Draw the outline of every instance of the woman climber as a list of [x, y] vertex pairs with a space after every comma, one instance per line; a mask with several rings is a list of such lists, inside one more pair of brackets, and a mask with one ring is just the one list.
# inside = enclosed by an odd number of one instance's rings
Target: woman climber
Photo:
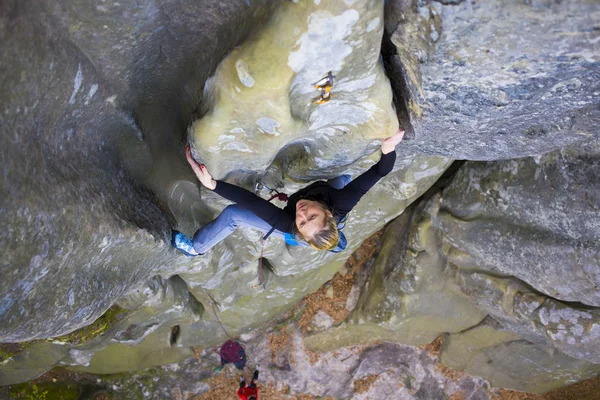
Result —
[[338, 252], [346, 248], [346, 239], [339, 230], [343, 227], [347, 215], [367, 191], [392, 170], [396, 158], [395, 147], [403, 139], [404, 131], [399, 129], [397, 133], [383, 140], [381, 147], [382, 156], [378, 163], [349, 183], [350, 175], [343, 175], [328, 181], [318, 181], [291, 195], [285, 208], [281, 209], [268, 201], [246, 190], [226, 182], [214, 180], [204, 165], [200, 165], [193, 159], [189, 145], [186, 149], [186, 158], [202, 185], [236, 204], [226, 207], [216, 219], [199, 229], [191, 239], [180, 232], [173, 231], [172, 244], [189, 257], [203, 254], [228, 236], [239, 226], [245, 226], [257, 229], [265, 233], [265, 239], [272, 234], [283, 239], [290, 245], [309, 245], [316, 249]]

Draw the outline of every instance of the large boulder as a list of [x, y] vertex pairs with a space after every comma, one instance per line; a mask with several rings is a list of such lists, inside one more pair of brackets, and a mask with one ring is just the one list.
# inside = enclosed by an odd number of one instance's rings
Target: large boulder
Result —
[[370, 271], [352, 315], [348, 322], [334, 329], [312, 335], [306, 338], [307, 347], [321, 351], [327, 351], [340, 346], [383, 340], [415, 345], [428, 344], [443, 332], [459, 332], [477, 324], [486, 317], [487, 312], [477, 307], [461, 290], [456, 281], [444, 273], [445, 259], [437, 248], [436, 232], [431, 227], [431, 219], [421, 214], [422, 208], [411, 207], [410, 212], [406, 212], [387, 226], [383, 239], [382, 247]]
[[440, 207], [439, 225], [449, 260], [460, 267], [475, 266], [480, 269], [496, 274], [510, 275], [520, 279], [544, 294], [567, 302], [578, 302], [592, 306], [600, 306], [600, 243], [597, 239], [600, 226], [600, 146], [597, 140], [537, 157], [492, 163], [467, 163], [456, 176], [452, 185], [445, 190]]
[[390, 39], [384, 51], [397, 99], [397, 107], [410, 121], [415, 139], [401, 151], [400, 155], [416, 152], [470, 160], [495, 160], [538, 155], [600, 134], [600, 76], [597, 22], [600, 17], [600, 5], [593, 1], [554, 2], [549, 0], [531, 1], [451, 1], [429, 2], [397, 0], [387, 2], [385, 23]]
[[[81, 371], [104, 373], [132, 371], [191, 357], [192, 346], [207, 347], [252, 330], [295, 306], [297, 301], [329, 280], [361, 241], [400, 214], [438, 179], [454, 158], [489, 160], [535, 155], [598, 136], [598, 80], [597, 32], [590, 21], [599, 19], [597, 2], [450, 2], [458, 5], [410, 1], [323, 2], [217, 1], [103, 2], [97, 5], [79, 1], [26, 3], [10, 0], [0, 4], [1, 79], [0, 153], [3, 165], [0, 245], [4, 258], [0, 288], [0, 342], [40, 341], [24, 345], [21, 353], [2, 355], [0, 384], [31, 379], [59, 363]], [[557, 351], [557, 374], [571, 365], [583, 365], [568, 378], [586, 377], [597, 358], [598, 246], [597, 144], [534, 158], [487, 165], [466, 164], [445, 194], [393, 223], [349, 323], [306, 339], [307, 343], [328, 348], [375, 338], [420, 345], [442, 332], [460, 333], [490, 314], [506, 330], [543, 350]], [[253, 190], [258, 179], [290, 194], [313, 181], [348, 173], [356, 177], [377, 161], [378, 139], [395, 131], [399, 120], [408, 131], [393, 172], [368, 193], [352, 213], [344, 231], [349, 240], [347, 252], [336, 254], [289, 247], [272, 240], [262, 245], [259, 232], [241, 229], [205, 256], [190, 259], [170, 249], [168, 239], [172, 226], [190, 234], [219, 213], [229, 202], [199, 187], [183, 158], [186, 129], [196, 157], [207, 164], [214, 175]], [[88, 340], [65, 342], [55, 337], [89, 326], [117, 302], [127, 311]], [[331, 102], [319, 105], [310, 102], [318, 93], [311, 84], [331, 70], [336, 77]], [[402, 360], [402, 351], [387, 345], [373, 351], [357, 379], [377, 368], [381, 354], [389, 351], [391, 361]], [[428, 379], [424, 397], [435, 391], [436, 379]], [[503, 34], [516, 28], [528, 34]], [[491, 303], [486, 294], [503, 303]]]
[[[214, 155], [206, 161], [215, 173], [252, 190], [258, 178], [291, 194], [314, 180], [349, 173], [356, 177], [377, 161], [378, 139], [396, 131], [398, 123], [392, 104], [392, 94], [379, 57], [383, 25], [383, 4], [307, 3], [241, 2], [206, 2], [201, 5], [108, 3], [97, 7], [73, 2], [61, 6], [43, 3], [36, 8], [14, 2], [3, 3], [4, 58], [15, 65], [2, 87], [8, 101], [3, 120], [2, 150], [7, 172], [2, 183], [9, 195], [2, 207], [15, 212], [1, 214], [5, 225], [2, 241], [8, 267], [1, 283], [0, 341], [13, 342], [56, 337], [88, 326], [116, 302], [126, 309], [124, 318], [90, 341], [60, 344], [60, 350], [48, 360], [32, 366], [30, 349], [54, 348], [46, 341], [8, 358], [1, 368], [19, 373], [2, 375], [4, 384], [30, 379], [57, 364], [99, 373], [132, 371], [190, 356], [190, 346], [212, 346], [225, 339], [225, 331], [238, 335], [292, 308], [297, 301], [330, 279], [354, 248], [428, 189], [452, 161], [446, 158], [414, 155], [399, 160], [392, 173], [373, 189], [352, 213], [344, 231], [349, 241], [347, 252], [336, 254], [293, 247], [269, 239], [262, 247], [259, 231], [240, 230], [206, 256], [190, 259], [169, 248], [168, 239], [172, 226], [190, 234], [217, 215], [229, 203], [213, 193], [200, 190], [183, 157], [184, 134], [192, 115], [204, 117], [193, 123], [191, 133], [199, 126], [238, 119], [236, 125], [258, 136], [244, 139], [261, 153], [244, 155], [224, 147], [216, 154], [208, 143], [230, 132], [218, 130], [191, 137], [198, 152]], [[332, 69], [336, 77], [333, 100], [320, 106], [309, 102], [318, 93], [311, 84]], [[314, 36], [320, 23], [332, 27], [334, 50], [316, 57], [312, 49], [322, 47], [325, 38]], [[244, 86], [233, 109], [223, 102], [224, 91], [252, 78], [255, 89]], [[271, 134], [264, 123], [269, 117], [286, 126]], [[295, 111], [285, 119], [273, 114], [279, 106]], [[266, 97], [267, 86], [278, 84], [273, 93]], [[41, 43], [23, 38], [42, 36]], [[285, 40], [283, 48], [272, 40]], [[25, 32], [17, 41], [14, 32]]]
[[99, 5], [75, 1], [65, 3], [4, 1], [0, 6], [1, 70], [0, 96], [3, 100], [0, 143], [4, 172], [2, 178], [2, 231], [0, 238], [4, 264], [0, 289], [0, 341], [23, 341], [62, 335], [92, 323], [129, 290], [163, 270], [168, 277], [179, 268], [195, 268], [168, 248], [171, 214], [165, 210], [171, 185], [180, 178], [192, 179], [182, 156], [182, 137], [206, 79], [225, 54], [269, 13], [271, 2], [254, 2], [251, 8], [242, 0], [234, 2], [209, 1], [203, 4], [110, 2]]
[[[253, 37], [230, 53], [207, 83], [204, 95], [204, 115], [191, 126], [190, 135], [198, 156], [216, 177], [234, 176], [244, 171], [265, 172], [275, 159], [283, 174], [305, 182], [312, 177], [322, 178], [341, 171], [366, 153], [374, 139], [389, 136], [397, 130], [398, 122], [392, 103], [392, 92], [380, 58], [380, 51], [383, 28], [383, 4], [375, 0], [357, 2], [285, 2]], [[324, 104], [311, 103], [319, 93], [313, 85], [330, 72], [334, 74], [333, 100]]]
[[[463, 293], [490, 316], [486, 324], [458, 334], [451, 334], [449, 343], [442, 352], [442, 360], [449, 366], [480, 374], [495, 385], [539, 393], [596, 375], [600, 369], [600, 322], [598, 265], [600, 260], [600, 248], [596, 239], [600, 230], [599, 204], [600, 184], [598, 177], [599, 142], [591, 141], [535, 157], [490, 163], [468, 162], [463, 165], [440, 197], [430, 203], [429, 214], [435, 217], [432, 225], [439, 242], [436, 247], [440, 249], [447, 264], [447, 274], [454, 277]], [[469, 354], [464, 353], [465, 345], [470, 348]]]
[[486, 319], [482, 324], [460, 333], [450, 334], [445, 337], [441, 355], [441, 361], [452, 369], [463, 370], [475, 375], [487, 377], [492, 386], [510, 388], [526, 392], [541, 393], [585, 379], [597, 376], [600, 371], [600, 365], [577, 359], [567, 356], [551, 347], [543, 344], [531, 342], [514, 333], [503, 331], [501, 326], [492, 319]]
[[357, 306], [348, 322], [329, 330], [313, 334], [305, 339], [307, 347], [322, 351], [345, 345], [381, 340], [412, 344], [422, 344], [430, 341], [439, 333], [446, 332], [447, 341], [442, 350], [442, 361], [450, 367], [481, 376], [498, 386], [540, 393], [594, 376], [600, 371], [600, 310], [597, 306], [599, 250], [597, 238], [599, 216], [598, 141], [591, 141], [533, 158], [504, 161], [463, 163], [444, 189], [415, 205], [386, 228], [381, 249], [363, 287]]

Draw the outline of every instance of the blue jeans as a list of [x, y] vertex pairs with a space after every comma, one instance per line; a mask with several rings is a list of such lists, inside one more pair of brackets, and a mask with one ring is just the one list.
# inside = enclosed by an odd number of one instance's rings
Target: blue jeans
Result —
[[[226, 238], [240, 226], [254, 228], [266, 234], [273, 227], [250, 211], [238, 205], [230, 205], [224, 209], [222, 213], [215, 219], [208, 224], [199, 229], [194, 235], [193, 240], [193, 247], [199, 253], [204, 254], [214, 246]], [[328, 181], [329, 185], [336, 189], [341, 189], [352, 180], [350, 175], [342, 175]], [[270, 235], [283, 239], [290, 245], [289, 237], [286, 241], [286, 233], [282, 232], [278, 230], [274, 230]], [[299, 243], [296, 245], [303, 245]]]
[[327, 183], [334, 188], [340, 190], [338, 189], [343, 189], [352, 179], [351, 175], [347, 174], [345, 174], [338, 177], [328, 180]]

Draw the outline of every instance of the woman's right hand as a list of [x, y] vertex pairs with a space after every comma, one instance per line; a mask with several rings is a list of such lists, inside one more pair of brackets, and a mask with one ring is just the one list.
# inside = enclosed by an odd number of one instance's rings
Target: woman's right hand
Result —
[[382, 142], [381, 149], [383, 154], [387, 154], [395, 150], [396, 145], [402, 141], [405, 131], [401, 128], [399, 128], [397, 132], [393, 135], [389, 137], [384, 139]]
[[202, 165], [198, 164], [192, 156], [191, 151], [189, 144], [186, 147], [186, 158], [193, 170], [198, 179], [202, 184], [202, 185], [211, 190], [214, 190], [216, 186], [216, 182], [203, 164]]

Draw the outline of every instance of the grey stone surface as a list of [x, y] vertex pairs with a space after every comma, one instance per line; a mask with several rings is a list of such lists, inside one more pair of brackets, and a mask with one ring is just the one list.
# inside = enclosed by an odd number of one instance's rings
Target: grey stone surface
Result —
[[[457, 377], [450, 377], [443, 374], [436, 359], [423, 350], [410, 346], [388, 343], [376, 345], [344, 347], [335, 351], [319, 354], [315, 361], [303, 346], [302, 336], [293, 324], [288, 327], [290, 338], [287, 346], [279, 352], [276, 359], [272, 359], [272, 350], [268, 340], [269, 332], [262, 332], [244, 344], [247, 354], [251, 355], [245, 373], [246, 377], [251, 376], [255, 363], [260, 363], [259, 387], [262, 397], [268, 385], [289, 395], [279, 394], [284, 398], [292, 399], [299, 394], [340, 399], [354, 399], [361, 400], [397, 397], [408, 400], [427, 400], [448, 398], [456, 393], [460, 393], [466, 398], [481, 400], [490, 400], [489, 385], [485, 380], [465, 374]], [[216, 351], [202, 351], [198, 358], [159, 367], [138, 374], [125, 376], [106, 382], [101, 381], [100, 386], [109, 384], [113, 396], [119, 399], [133, 398], [140, 393], [145, 399], [188, 398], [208, 392], [210, 386], [206, 381], [211, 377], [213, 368], [220, 364]], [[228, 363], [220, 374], [229, 377], [234, 389], [241, 373]], [[355, 383], [367, 378], [377, 378], [362, 394], [355, 390]]]
[[334, 322], [332, 318], [328, 314], [321, 310], [319, 310], [311, 322], [311, 327], [315, 329], [316, 331], [325, 330], [332, 327]]
[[445, 190], [440, 208], [440, 226], [450, 261], [460, 266], [472, 265], [495, 274], [511, 275], [522, 280], [536, 289], [556, 299], [596, 306], [600, 306], [600, 243], [597, 239], [600, 226], [600, 145], [597, 140], [536, 157], [492, 163], [467, 163], [456, 176], [453, 184]]
[[3, 256], [3, 278], [0, 283], [0, 341], [21, 341], [62, 335], [91, 323], [121, 296], [162, 269], [171, 272], [181, 263], [189, 271], [190, 263], [169, 249], [170, 217], [163, 206], [173, 178], [191, 178], [182, 155], [182, 138], [191, 115], [198, 103], [204, 82], [223, 56], [268, 12], [267, 2], [206, 2], [202, 3], [110, 1], [98, 5], [83, 1], [26, 3], [7, 0], [0, 5], [1, 74], [0, 150], [2, 155], [2, 229], [0, 240]]
[[[27, 381], [58, 364], [93, 373], [128, 372], [190, 358], [194, 346], [205, 348], [219, 344], [230, 334], [247, 336], [329, 280], [361, 241], [399, 215], [437, 180], [453, 159], [494, 160], [536, 155], [532, 158], [486, 164], [466, 163], [451, 186], [427, 208], [392, 222], [366, 285], [354, 288], [349, 307], [354, 309], [351, 321], [305, 339], [310, 348], [344, 347], [347, 364], [331, 352], [315, 368], [298, 352], [299, 368], [290, 371], [290, 354], [282, 356], [287, 365], [270, 368], [266, 378], [294, 382], [293, 391], [349, 397], [348, 384], [394, 364], [365, 396], [387, 397], [391, 387], [402, 384], [404, 397], [423, 399], [453, 394], [458, 389], [434, 371], [433, 362], [416, 349], [389, 343], [360, 352], [346, 346], [375, 339], [424, 345], [443, 331], [459, 335], [489, 314], [498, 322], [497, 331], [520, 337], [510, 347], [511, 363], [502, 364], [500, 350], [488, 370], [466, 363], [487, 377], [523, 363], [523, 375], [532, 379], [531, 390], [545, 390], [544, 381], [572, 368], [563, 383], [587, 377], [598, 362], [599, 207], [598, 176], [600, 3], [593, 1], [384, 2], [358, 2], [178, 1], [28, 2], [9, 0], [0, 4], [0, 154], [3, 166], [0, 246], [3, 256], [0, 285], [0, 342], [11, 342], [53, 337], [87, 326], [117, 302], [128, 310], [127, 316], [93, 341], [76, 345], [37, 343], [0, 364], [1, 383]], [[338, 255], [294, 248], [269, 240], [262, 249], [259, 233], [241, 229], [206, 256], [191, 260], [171, 250], [168, 238], [172, 226], [189, 234], [219, 213], [228, 202], [198, 187], [182, 155], [187, 128], [196, 153], [219, 176], [252, 190], [258, 178], [291, 194], [311, 181], [348, 173], [356, 176], [377, 160], [378, 139], [396, 130], [392, 93], [400, 123], [409, 130], [393, 172], [380, 182], [351, 214], [345, 232], [350, 242], [347, 252]], [[162, 369], [176, 373], [183, 367], [191, 374], [161, 379], [157, 393], [168, 393], [175, 383], [195, 394], [207, 387], [184, 381], [209, 374], [189, 361]], [[330, 69], [339, 75], [332, 102], [318, 107], [310, 103], [315, 77]], [[487, 398], [481, 380], [463, 381], [471, 398]], [[251, 353], [268, 360], [270, 353], [265, 342], [256, 342]], [[515, 372], [496, 384], [524, 388]], [[554, 361], [558, 364], [545, 375], [537, 367]], [[382, 63], [379, 48], [384, 27], [391, 37], [384, 36]], [[265, 285], [258, 282], [260, 257]], [[174, 325], [181, 333], [171, 340]], [[304, 347], [294, 335], [296, 350]]]
[[580, 380], [597, 376], [600, 370], [600, 365], [569, 357], [549, 346], [524, 340], [518, 335], [500, 330], [502, 326], [489, 317], [482, 324], [460, 333], [446, 335], [441, 355], [442, 362], [451, 368], [459, 370], [464, 370], [475, 375], [488, 377], [491, 385], [497, 387], [507, 387], [526, 392], [541, 393], [576, 382]]
[[[237, 174], [253, 172], [263, 175], [274, 163], [285, 178], [303, 182], [341, 172], [361, 157], [374, 151], [374, 139], [387, 137], [397, 130], [398, 122], [392, 103], [392, 92], [380, 59], [380, 47], [383, 30], [383, 2], [376, 0], [364, 0], [359, 2], [322, 2], [318, 1], [284, 2], [254, 36], [230, 53], [207, 83], [204, 95], [204, 114], [190, 126], [190, 140], [197, 152], [197, 156], [217, 178], [236, 179]], [[313, 85], [329, 72], [335, 76], [332, 101], [319, 105], [311, 102], [319, 93]]]
[[585, 0], [564, 2], [544, 1], [463, 1], [458, 5], [398, 0], [387, 3], [386, 28], [392, 34], [387, 68], [394, 75], [402, 74], [395, 82], [397, 92], [402, 91], [396, 105], [409, 117], [414, 140], [402, 149], [400, 155], [416, 152], [449, 157], [454, 159], [493, 160], [538, 155], [600, 134], [600, 46], [597, 22], [600, 18], [600, 3]]
[[[209, 117], [199, 105], [210, 103], [206, 81], [233, 46], [245, 42], [250, 52], [256, 43], [251, 32], [263, 26], [273, 7], [284, 2], [207, 2], [191, 4], [167, 1], [141, 3], [125, 1], [93, 5], [83, 2], [25, 4], [4, 1], [1, 16], [2, 70], [8, 71], [0, 89], [3, 99], [1, 149], [4, 162], [2, 220], [1, 246], [6, 256], [0, 288], [0, 340], [9, 342], [55, 337], [89, 325], [116, 301], [133, 311], [127, 320], [92, 342], [69, 348], [69, 356], [54, 361], [100, 373], [132, 371], [190, 356], [189, 346], [213, 346], [225, 339], [216, 316], [232, 334], [244, 333], [294, 306], [300, 298], [327, 282], [361, 241], [398, 214], [435, 181], [451, 161], [445, 158], [415, 156], [400, 161], [393, 172], [372, 191], [353, 212], [345, 231], [350, 243], [347, 252], [337, 255], [305, 249], [290, 249], [282, 243], [267, 242], [263, 257], [265, 288], [258, 284], [258, 262], [262, 252], [259, 233], [242, 229], [206, 256], [191, 260], [169, 248], [170, 227], [176, 227], [189, 234], [220, 212], [227, 202], [199, 188], [182, 155], [184, 137], [191, 118]], [[316, 178], [329, 178], [344, 171], [356, 176], [376, 162], [378, 140], [397, 128], [389, 87], [378, 56], [382, 32], [383, 4], [354, 11], [343, 4], [317, 7], [315, 2], [298, 23], [341, 20], [340, 45], [352, 43], [354, 55], [344, 62], [336, 99], [323, 107], [346, 104], [335, 117], [351, 121], [358, 108], [374, 115], [355, 130], [351, 123], [343, 129], [362, 139], [354, 141], [337, 135], [331, 147], [323, 146], [308, 157], [298, 154], [306, 148], [282, 142], [271, 149], [269, 168], [248, 169], [253, 157], [238, 157], [230, 180], [250, 188], [258, 176], [292, 193]], [[293, 89], [296, 108], [313, 95], [310, 51], [304, 50], [298, 60], [306, 65], [293, 88], [284, 82], [284, 97]], [[179, 323], [182, 332], [174, 347], [169, 344], [171, 328]], [[307, 171], [320, 158], [330, 160], [328, 169]], [[327, 117], [327, 111], [313, 107], [314, 125]], [[10, 367], [27, 372], [28, 366], [13, 356]], [[357, 144], [349, 157], [337, 157], [340, 149]], [[245, 113], [256, 109], [255, 98], [245, 99]], [[36, 365], [35, 371], [22, 374], [21, 379], [29, 379], [40, 371]], [[354, 108], [349, 104], [352, 93], [361, 98]], [[232, 155], [223, 151], [219, 163], [232, 159]], [[136, 289], [146, 286], [147, 296], [135, 294]], [[319, 74], [335, 68], [321, 64]], [[292, 18], [290, 12], [277, 15], [276, 19]], [[238, 73], [224, 82], [239, 81]], [[297, 138], [308, 135], [296, 130]], [[254, 76], [257, 87], [264, 83]], [[304, 35], [308, 47], [311, 35]], [[326, 131], [319, 144], [326, 143]], [[228, 57], [219, 68], [227, 67]], [[361, 33], [366, 44], [360, 46]]]
[[442, 353], [442, 361], [454, 368], [461, 368], [489, 379], [495, 385], [539, 393], [597, 375], [600, 362], [600, 310], [597, 303], [600, 250], [597, 239], [600, 230], [598, 162], [599, 141], [590, 141], [535, 157], [489, 163], [468, 162], [463, 165], [443, 193], [430, 202], [426, 213], [432, 217], [432, 227], [439, 242], [434, 248], [440, 249], [447, 266], [444, 271], [454, 278], [464, 293], [493, 319], [494, 323], [449, 336], [450, 344]]
[[498, 278], [476, 272], [462, 272], [458, 273], [457, 279], [463, 291], [467, 293], [473, 301], [479, 305], [498, 321], [508, 330], [513, 331], [533, 341], [551, 345], [574, 358], [587, 360], [600, 365], [600, 359], [598, 349], [600, 345], [600, 311], [596, 308], [575, 308], [534, 292], [517, 280], [508, 278]]
[[473, 304], [471, 299], [461, 291], [460, 287], [452, 277], [444, 273], [445, 259], [437, 248], [436, 232], [431, 227], [431, 220], [426, 216], [421, 216], [421, 208], [412, 207], [387, 226], [381, 249], [377, 256], [349, 321], [338, 327], [308, 336], [305, 340], [308, 347], [320, 351], [327, 351], [343, 346], [381, 340], [413, 345], [421, 345], [429, 343], [443, 332], [459, 332], [475, 325], [485, 318], [488, 312]]

